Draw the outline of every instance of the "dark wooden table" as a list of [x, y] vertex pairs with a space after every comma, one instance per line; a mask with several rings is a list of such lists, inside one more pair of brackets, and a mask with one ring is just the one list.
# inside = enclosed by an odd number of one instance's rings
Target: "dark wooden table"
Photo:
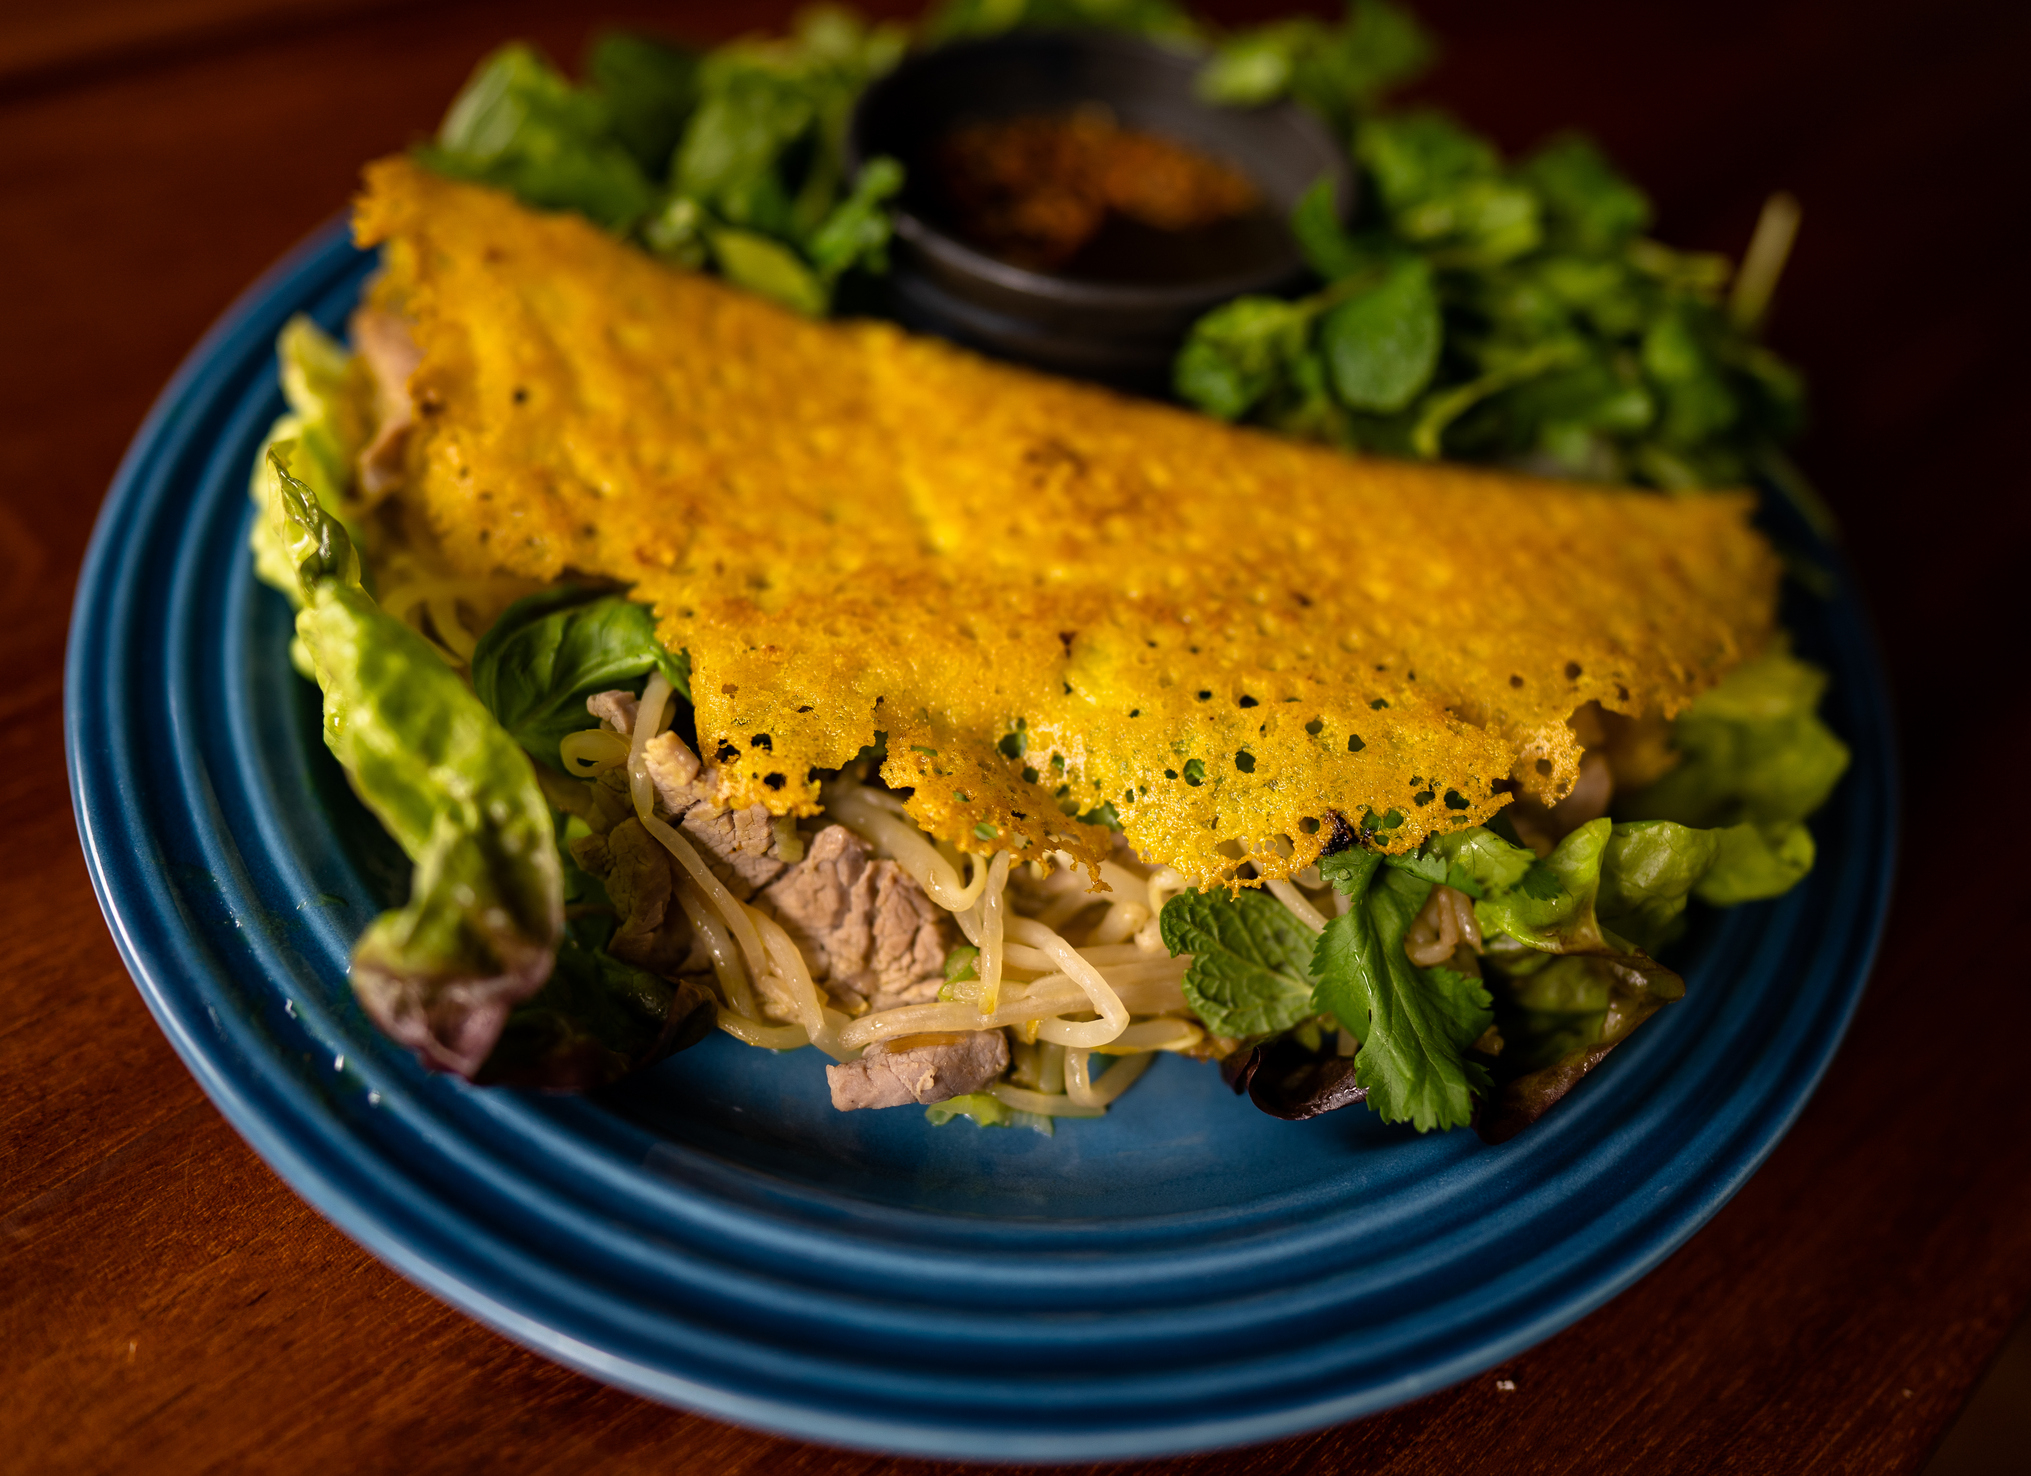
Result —
[[[2023, 845], [2008, 833], [2031, 721], [2021, 656], [2031, 513], [2021, 436], [2031, 402], [2031, 196], [2022, 152], [2031, 135], [2031, 9], [1968, 3], [1505, 3], [1431, 0], [1450, 59], [1424, 90], [1514, 148], [1582, 123], [1655, 191], [1667, 240], [1739, 252], [1764, 193], [1788, 186], [1806, 209], [1774, 336], [1814, 377], [1818, 420], [1801, 456], [1843, 518], [1899, 695], [1909, 803], [1899, 896], [1881, 962], [1852, 1034], [1810, 1109], [1755, 1180], [1663, 1268], [1587, 1320], [1500, 1369], [1396, 1412], [1280, 1445], [1161, 1466], [1172, 1471], [1908, 1471], [1918, 1467], [2031, 1297], [2031, 1098], [2022, 1081], [2031, 999], [2016, 942]], [[61, 661], [73, 582], [95, 510], [128, 437], [177, 361], [236, 290], [346, 200], [357, 164], [425, 132], [483, 49], [519, 33], [573, 59], [594, 19], [627, 15], [704, 39], [780, 19], [787, 5], [407, 5], [358, 0], [41, 0], [0, 23], [0, 644], [0, 1425], [0, 1466], [10, 1470], [923, 1471], [927, 1465], [800, 1446], [647, 1403], [541, 1361], [408, 1286], [319, 1219], [226, 1126], [179, 1064], [131, 987], [94, 905], [75, 837], [62, 762]]]

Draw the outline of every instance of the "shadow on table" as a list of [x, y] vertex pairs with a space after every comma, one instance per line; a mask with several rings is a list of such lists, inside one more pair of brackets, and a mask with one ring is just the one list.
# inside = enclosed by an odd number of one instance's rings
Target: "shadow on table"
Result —
[[1924, 1469], [1924, 1476], [2017, 1476], [2031, 1467], [2031, 1318], [2017, 1328]]

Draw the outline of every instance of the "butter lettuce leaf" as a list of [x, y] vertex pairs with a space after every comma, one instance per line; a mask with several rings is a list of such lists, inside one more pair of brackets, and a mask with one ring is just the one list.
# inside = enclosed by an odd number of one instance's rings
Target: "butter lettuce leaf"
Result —
[[349, 495], [356, 459], [368, 436], [368, 385], [347, 350], [300, 313], [288, 320], [277, 339], [278, 369], [288, 411], [276, 421], [259, 452], [250, 482], [250, 495], [259, 510], [250, 539], [256, 576], [300, 606], [303, 598], [296, 562], [280, 542], [287, 530], [265, 514], [268, 501], [268, 449], [280, 442], [292, 442], [291, 471], [311, 490], [320, 507], [334, 515], [356, 548], [360, 532]]
[[359, 557], [343, 527], [289, 469], [294, 443], [282, 443], [268, 452], [264, 516], [275, 553], [295, 570], [298, 598], [297, 635], [324, 695], [324, 737], [356, 791], [415, 865], [409, 903], [374, 920], [353, 948], [352, 983], [363, 1008], [388, 1035], [419, 1052], [427, 1064], [472, 1078], [491, 1052], [513, 1007], [535, 994], [550, 977], [563, 929], [562, 877], [550, 813], [526, 754], [422, 637], [374, 604], [361, 583]]
[[1721, 832], [1694, 829], [1665, 820], [1614, 824], [1602, 859], [1601, 882], [1596, 902], [1597, 915], [1619, 935], [1652, 953], [1677, 938], [1688, 899], [1712, 869], [1721, 845]]
[[1542, 965], [1525, 974], [1494, 980], [1494, 1017], [1504, 1045], [1495, 1065], [1496, 1086], [1476, 1125], [1483, 1139], [1502, 1143], [1536, 1121], [1660, 1007], [1683, 996], [1684, 984], [1677, 974], [1638, 952], [1614, 954], [1578, 953], [1531, 960]]
[[1210, 1032], [1238, 1039], [1268, 1036], [1291, 1028], [1315, 1013], [1310, 965], [1315, 938], [1278, 900], [1251, 889], [1232, 896], [1219, 892], [1182, 892], [1168, 901], [1160, 917], [1160, 932], [1173, 957], [1188, 952], [1193, 959], [1182, 986], [1188, 1001]]
[[1823, 670], [1777, 649], [1736, 668], [1674, 721], [1671, 742], [1682, 761], [1653, 784], [1616, 802], [1617, 815], [1627, 821], [1668, 821], [1714, 835], [1715, 851], [1692, 893], [1710, 904], [1725, 906], [1782, 895], [1810, 872], [1817, 848], [1804, 820], [1824, 803], [1848, 767], [1849, 750], [1816, 713], [1828, 679]]
[[1849, 750], [1816, 714], [1828, 678], [1822, 670], [1780, 649], [1738, 666], [1676, 719], [1670, 743], [1683, 757], [1677, 766], [1647, 788], [1616, 803], [1617, 815], [1626, 819], [1664, 819], [1700, 829], [1748, 824], [1780, 831], [1807, 818], [1824, 803], [1849, 764]]
[[613, 957], [575, 926], [559, 948], [553, 970], [540, 991], [510, 1010], [499, 1038], [474, 1078], [478, 1083], [574, 1091], [595, 1090], [698, 1042], [713, 1026], [717, 1009], [712, 995], [694, 980], [669, 981]]
[[1760, 825], [1743, 823], [1715, 832], [1719, 844], [1713, 864], [1696, 885], [1696, 896], [1711, 905], [1724, 906], [1779, 896], [1788, 891], [1810, 871], [1816, 858], [1815, 841], [1805, 824]]
[[1604, 946], [1594, 908], [1611, 823], [1604, 818], [1586, 824], [1564, 838], [1550, 856], [1542, 859], [1481, 827], [1433, 839], [1421, 864], [1435, 880], [1442, 880], [1475, 897], [1475, 917], [1485, 936], [1504, 934], [1529, 947], [1549, 952], [1600, 951]]

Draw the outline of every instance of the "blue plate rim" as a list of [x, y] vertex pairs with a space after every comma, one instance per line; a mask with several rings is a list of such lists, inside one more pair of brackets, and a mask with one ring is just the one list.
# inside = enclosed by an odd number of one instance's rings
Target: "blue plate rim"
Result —
[[1844, 999], [1810, 1042], [1809, 1059], [1789, 1082], [1780, 1111], [1745, 1130], [1717, 1156], [1728, 1171], [1708, 1178], [1694, 1206], [1648, 1235], [1643, 1251], [1504, 1334], [1424, 1364], [1396, 1380], [1259, 1413], [1151, 1428], [1057, 1432], [958, 1428], [931, 1418], [918, 1425], [863, 1419], [682, 1376], [576, 1338], [419, 1252], [320, 1163], [288, 1125], [268, 1115], [220, 1050], [204, 1038], [178, 998], [158, 949], [144, 941], [148, 909], [112, 876], [95, 818], [108, 782], [85, 743], [87, 670], [106, 602], [124, 597], [113, 576], [121, 554], [120, 513], [143, 496], [150, 460], [192, 408], [191, 397], [228, 349], [348, 245], [342, 219], [321, 227], [261, 276], [200, 339], [155, 402], [121, 461], [88, 548], [75, 594], [65, 674], [65, 750], [75, 813], [92, 883], [118, 949], [152, 1014], [207, 1095], [271, 1167], [328, 1219], [398, 1273], [512, 1339], [589, 1375], [638, 1393], [796, 1438], [935, 1457], [997, 1460], [1102, 1459], [1173, 1454], [1271, 1439], [1366, 1414], [1418, 1397], [1514, 1356], [1604, 1304], [1670, 1255], [1740, 1189], [1796, 1121], [1844, 1037], [1879, 947], [1893, 883], [1898, 826], [1896, 742], [1872, 628], [1860, 617], [1875, 682], [1849, 699], [1880, 745], [1874, 756], [1886, 817], [1875, 864], [1861, 880], [1873, 910], [1849, 949], [1854, 959]]

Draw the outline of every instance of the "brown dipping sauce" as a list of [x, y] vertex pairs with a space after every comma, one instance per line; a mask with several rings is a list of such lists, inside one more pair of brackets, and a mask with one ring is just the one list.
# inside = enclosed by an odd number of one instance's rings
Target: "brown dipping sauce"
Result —
[[1284, 242], [1285, 230], [1252, 182], [1232, 166], [1156, 134], [1121, 127], [1107, 109], [1088, 106], [1068, 113], [1032, 115], [962, 125], [946, 135], [933, 150], [933, 172], [949, 226], [970, 244], [1014, 266], [1094, 281], [1181, 283], [1247, 271]]

